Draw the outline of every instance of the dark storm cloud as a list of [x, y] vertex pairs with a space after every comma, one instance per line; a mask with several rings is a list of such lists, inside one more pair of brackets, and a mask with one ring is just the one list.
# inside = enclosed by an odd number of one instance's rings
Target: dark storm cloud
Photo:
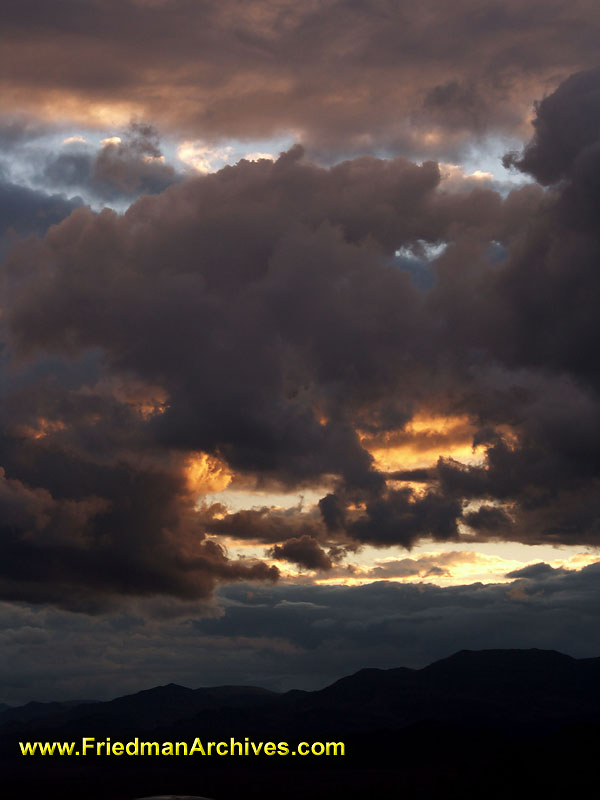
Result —
[[483, 530], [492, 531], [508, 527], [511, 523], [510, 517], [501, 508], [483, 505], [476, 511], [464, 514], [464, 520], [469, 527], [475, 530]]
[[303, 513], [296, 508], [288, 511], [281, 511], [265, 507], [261, 509], [244, 510], [232, 513], [223, 513], [227, 509], [220, 504], [215, 504], [200, 512], [200, 518], [207, 531], [212, 534], [229, 536], [238, 539], [254, 540], [265, 544], [306, 538], [312, 541], [314, 536], [322, 538], [322, 532], [318, 519], [313, 515]]
[[[242, 162], [139, 199], [123, 214], [78, 209], [42, 239], [21, 243], [4, 263], [2, 277], [7, 366], [20, 380], [5, 381], [2, 456], [12, 521], [5, 533], [5, 559], [13, 575], [36, 574], [36, 585], [22, 583], [19, 598], [65, 598], [90, 585], [100, 594], [153, 593], [205, 596], [220, 579], [277, 577], [265, 565], [231, 561], [206, 534], [233, 536], [266, 544], [307, 567], [306, 544], [334, 562], [350, 545], [411, 546], [424, 537], [458, 542], [469, 525], [469, 540], [502, 539], [551, 544], [600, 543], [597, 453], [600, 445], [597, 312], [599, 239], [594, 215], [599, 196], [593, 173], [574, 165], [555, 189], [526, 186], [503, 197], [487, 187], [446, 192], [437, 164], [363, 157], [324, 170], [306, 161], [297, 146], [276, 161]], [[221, 506], [198, 507], [185, 478], [185, 460], [199, 450], [219, 459], [242, 480], [267, 489], [323, 488], [318, 511], [267, 509], [226, 513]], [[365, 442], [410, 444], [410, 423], [416, 413], [465, 418], [454, 439], [460, 443], [469, 429], [483, 460], [473, 466], [445, 456], [425, 469], [381, 472]], [[429, 265], [437, 280], [422, 290], [393, 261], [398, 249], [423, 247], [423, 242], [448, 245]], [[568, 163], [595, 164], [594, 114], [572, 126], [574, 145], [584, 149]], [[96, 354], [95, 378], [73, 366], [68, 386], [39, 366], [50, 358], [66, 366]], [[582, 93], [579, 105], [560, 88], [547, 102], [555, 109], [565, 102], [584, 117], [594, 74], [569, 84]], [[444, 437], [413, 436], [416, 451], [441, 443]], [[542, 152], [554, 139], [547, 131], [525, 153]], [[563, 117], [555, 112], [544, 117], [547, 128]], [[118, 386], [137, 386], [135, 399]], [[7, 573], [6, 597], [16, 591]]]
[[564, 178], [573, 178], [577, 171], [581, 172], [582, 162], [592, 156], [597, 149], [600, 137], [600, 68], [572, 75], [550, 96], [542, 100], [537, 106], [534, 124], [534, 138], [524, 151], [521, 157], [515, 154], [508, 155], [505, 159], [508, 165], [513, 165], [535, 177], [537, 181], [545, 185], [552, 184]]
[[307, 535], [296, 538], [290, 538], [281, 545], [276, 545], [271, 551], [274, 558], [291, 562], [311, 570], [329, 570], [333, 567], [331, 560], [315, 539]]
[[[194, 523], [190, 500], [169, 474], [120, 465], [93, 469], [77, 460], [50, 454], [45, 465], [63, 471], [51, 484], [52, 493], [47, 489], [30, 489], [17, 480], [1, 476], [0, 487], [2, 571], [0, 588], [3, 598], [54, 603], [61, 606], [93, 613], [110, 603], [110, 595], [146, 595], [169, 594], [191, 599], [210, 596], [218, 580], [232, 581], [243, 579], [276, 580], [278, 571], [259, 562], [235, 562], [228, 559], [221, 547], [213, 541], [206, 541]], [[86, 492], [86, 484], [93, 480], [96, 493], [74, 498], [73, 494]], [[61, 482], [70, 495], [67, 499], [59, 495]]]
[[364, 544], [369, 543], [381, 546], [399, 544], [409, 547], [425, 535], [430, 536], [437, 541], [456, 540], [459, 535], [457, 523], [462, 513], [461, 503], [457, 499], [442, 495], [435, 491], [429, 491], [422, 497], [416, 497], [411, 489], [383, 491], [375, 500], [367, 502], [365, 515], [347, 525], [349, 535]]
[[526, 648], [555, 649], [577, 657], [595, 657], [600, 650], [600, 570], [597, 564], [578, 571], [551, 570], [503, 585], [472, 585], [442, 588], [431, 585], [379, 582], [360, 587], [275, 585], [267, 588], [248, 583], [219, 589], [217, 610], [174, 601], [136, 601], [126, 609], [92, 617], [22, 604], [0, 604], [0, 636], [5, 656], [0, 667], [4, 702], [23, 703], [32, 699], [47, 700], [116, 696], [172, 681], [192, 687], [228, 684], [264, 685], [275, 689], [318, 688], [365, 667], [420, 667], [461, 649]]
[[426, 153], [433, 142], [422, 137], [433, 131], [438, 152], [453, 153], [473, 134], [522, 132], [531, 101], [553, 87], [571, 72], [596, 64], [600, 19], [597, 4], [591, 0], [566, 4], [553, 0], [487, 2], [430, 0], [419, 4], [389, 0], [330, 0], [301, 3], [232, 0], [145, 2], [141, 0], [64, 0], [53, 5], [51, 14], [44, 0], [8, 0], [2, 7], [5, 61], [2, 82], [7, 104], [48, 112], [48, 95], [56, 112], [93, 119], [95, 104], [105, 118], [107, 106], [127, 107], [147, 118], [171, 123], [197, 137], [258, 137], [293, 129], [319, 150], [351, 153], [384, 146], [399, 152]]

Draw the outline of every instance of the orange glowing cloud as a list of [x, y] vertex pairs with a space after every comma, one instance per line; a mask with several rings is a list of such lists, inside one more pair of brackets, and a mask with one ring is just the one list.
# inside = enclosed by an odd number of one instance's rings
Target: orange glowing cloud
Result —
[[359, 433], [363, 445], [374, 458], [376, 469], [386, 472], [427, 467], [435, 464], [440, 456], [452, 458], [463, 463], [479, 463], [483, 460], [484, 446], [473, 447], [472, 442], [476, 428], [466, 415], [449, 416], [417, 414], [403, 430], [375, 437]]
[[39, 417], [34, 425], [25, 425], [19, 426], [16, 430], [17, 434], [28, 438], [38, 440], [44, 438], [52, 433], [65, 430], [67, 426], [61, 420], [50, 420], [44, 417]]
[[[445, 586], [467, 585], [476, 583], [487, 584], [511, 583], [514, 579], [508, 573], [539, 562], [539, 558], [531, 557], [527, 551], [516, 548], [513, 555], [501, 555], [470, 550], [450, 551], [422, 551], [417, 557], [391, 558], [376, 561], [370, 565], [348, 564], [339, 566], [327, 575], [317, 578], [315, 582], [324, 585], [362, 585], [376, 581], [411, 583], [417, 582]], [[575, 571], [600, 561], [600, 555], [591, 553], [577, 553], [548, 561], [552, 567]]]
[[233, 474], [222, 460], [203, 452], [199, 452], [189, 457], [185, 466], [186, 481], [190, 492], [196, 495], [220, 492], [227, 488], [233, 479]]

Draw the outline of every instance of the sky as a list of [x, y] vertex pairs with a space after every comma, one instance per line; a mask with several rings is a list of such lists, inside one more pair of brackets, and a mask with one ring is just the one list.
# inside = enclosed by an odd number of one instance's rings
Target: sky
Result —
[[5, 0], [0, 11], [0, 639], [8, 657], [0, 667], [0, 702], [110, 697], [171, 681], [194, 687], [237, 682], [278, 689], [317, 688], [362, 667], [421, 666], [463, 648], [542, 647], [581, 657], [600, 654], [598, 599], [600, 568], [600, 403], [599, 338], [600, 69], [597, 63], [600, 11], [593, 0], [529, 1], [279, 0]]

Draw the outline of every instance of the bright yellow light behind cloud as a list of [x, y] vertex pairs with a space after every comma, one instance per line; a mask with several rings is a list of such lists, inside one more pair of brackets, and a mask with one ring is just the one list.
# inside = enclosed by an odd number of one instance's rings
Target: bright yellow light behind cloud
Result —
[[231, 482], [233, 475], [225, 463], [219, 459], [206, 453], [200, 452], [189, 457], [186, 466], [186, 477], [189, 489], [193, 493], [200, 494], [220, 492], [227, 488]]
[[232, 150], [232, 146], [228, 146], [221, 148], [212, 148], [203, 142], [185, 141], [177, 147], [177, 156], [181, 162], [203, 174], [209, 173], [221, 168], [227, 162]]
[[[377, 581], [400, 583], [426, 583], [444, 587], [475, 584], [504, 584], [513, 582], [515, 578], [506, 577], [509, 573], [540, 562], [540, 558], [531, 553], [532, 548], [515, 548], [515, 558], [479, 552], [474, 550], [449, 551], [421, 551], [415, 559], [404, 555], [400, 558], [385, 558], [368, 565], [354, 565], [353, 574], [341, 574], [337, 569], [331, 574], [320, 575], [315, 581], [322, 585], [343, 585], [350, 586], [363, 585]], [[596, 553], [584, 553], [578, 552], [548, 561], [551, 567], [573, 571], [600, 562], [600, 555]], [[397, 574], [393, 574], [398, 564]], [[411, 574], [399, 574], [404, 571]]]
[[104, 146], [113, 145], [117, 145], [121, 143], [122, 141], [121, 137], [117, 136], [110, 136], [112, 137], [108, 137], [101, 140], [101, 145]]
[[362, 443], [375, 460], [375, 467], [382, 472], [394, 472], [400, 470], [420, 468], [434, 465], [440, 456], [450, 457], [463, 463], [482, 463], [485, 446], [472, 447], [474, 429], [467, 416], [416, 415], [403, 431], [386, 435], [383, 439], [371, 439], [367, 434], [360, 434]]

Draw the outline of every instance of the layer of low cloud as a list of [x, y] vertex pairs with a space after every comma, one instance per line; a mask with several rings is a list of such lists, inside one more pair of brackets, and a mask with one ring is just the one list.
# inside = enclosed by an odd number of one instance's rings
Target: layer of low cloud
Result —
[[281, 584], [265, 589], [249, 583], [220, 589], [217, 608], [164, 600], [133, 603], [128, 609], [94, 617], [21, 604], [0, 604], [0, 638], [5, 656], [0, 670], [3, 692], [0, 700], [16, 704], [30, 701], [81, 698], [103, 699], [173, 681], [192, 687], [228, 684], [263, 685], [273, 689], [318, 688], [366, 666], [389, 668], [401, 666], [420, 667], [459, 650], [503, 647], [555, 649], [577, 657], [595, 657], [600, 650], [600, 567], [596, 564], [577, 571], [553, 570], [548, 564], [505, 585], [476, 585], [444, 588], [428, 585], [376, 583], [360, 587], [292, 586]]
[[7, 0], [1, 9], [5, 59], [1, 87], [6, 107], [23, 108], [46, 118], [56, 116], [100, 123], [126, 122], [133, 114], [185, 132], [188, 138], [257, 138], [293, 130], [317, 151], [335, 153], [372, 152], [381, 146], [397, 153], [455, 153], [472, 142], [472, 136], [524, 134], [531, 102], [555, 88], [570, 73], [596, 64], [600, 17], [594, 0], [517, 2], [513, 0], [488, 2], [431, 0], [418, 4], [388, 0], [316, 0], [295, 5], [288, 2], [213, 0], [199, 4], [193, 0], [146, 3], [135, 0], [63, 0], [49, 8], [43, 0]]

